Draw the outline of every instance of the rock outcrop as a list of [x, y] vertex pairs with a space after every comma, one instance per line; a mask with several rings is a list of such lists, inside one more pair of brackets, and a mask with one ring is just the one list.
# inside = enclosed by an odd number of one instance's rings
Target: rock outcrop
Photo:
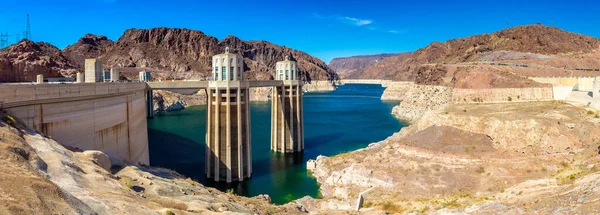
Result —
[[[298, 61], [298, 70], [302, 80], [338, 80], [337, 74], [322, 61], [301, 51], [291, 49], [284, 46], [280, 46], [264, 41], [245, 41], [233, 36], [229, 36], [220, 41], [216, 38], [195, 30], [170, 28], [155, 28], [151, 29], [129, 29], [113, 44], [108, 47], [99, 57], [103, 61], [104, 67], [115, 66], [128, 68], [122, 70], [123, 75], [130, 78], [137, 76], [136, 72], [143, 69], [151, 71], [154, 79], [204, 79], [210, 76], [212, 55], [223, 53], [228, 45], [232, 52], [241, 54], [244, 58], [246, 71], [245, 78], [251, 80], [267, 80], [272, 79], [276, 62], [284, 59], [287, 54]], [[81, 44], [76, 44], [72, 49], [80, 49]]]
[[392, 109], [392, 114], [398, 118], [411, 121], [420, 117], [426, 112], [432, 110], [437, 110], [445, 108], [451, 103], [453, 88], [444, 86], [422, 85], [412, 85], [404, 95], [403, 101]]
[[413, 87], [414, 83], [412, 82], [390, 82], [388, 83], [387, 83], [385, 87], [386, 87], [381, 97], [381, 100], [390, 100], [403, 101], [405, 98], [407, 92]]
[[190, 95], [185, 95], [180, 93], [168, 91], [161, 90], [153, 91], [154, 107], [154, 112], [165, 112], [183, 109], [190, 106], [201, 105], [206, 104], [206, 92], [203, 90], [198, 91]]
[[91, 34], [87, 34], [81, 38], [74, 44], [68, 46], [62, 50], [62, 53], [74, 63], [81, 70], [83, 70], [84, 64], [84, 60], [88, 58], [96, 58], [108, 50], [114, 43], [113, 41], [109, 39], [105, 36], [99, 36]]
[[41, 42], [36, 43], [28, 40], [21, 40], [20, 42], [12, 45], [4, 49], [0, 50], [0, 82], [28, 82], [35, 81], [37, 75], [42, 74], [45, 78], [50, 77], [73, 77], [78, 70], [72, 61], [63, 55], [59, 49], [52, 45], [47, 43]]

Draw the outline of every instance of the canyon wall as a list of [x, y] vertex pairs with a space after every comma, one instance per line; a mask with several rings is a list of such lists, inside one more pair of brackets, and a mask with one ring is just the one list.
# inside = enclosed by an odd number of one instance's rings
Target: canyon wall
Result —
[[145, 83], [105, 83], [103, 84], [74, 84], [6, 85], [0, 86], [0, 100], [3, 108], [12, 116], [17, 118], [30, 128], [51, 138], [72, 149], [89, 150], [99, 150], [110, 156], [111, 160], [127, 162], [138, 164], [149, 164], [148, 141], [146, 118]]

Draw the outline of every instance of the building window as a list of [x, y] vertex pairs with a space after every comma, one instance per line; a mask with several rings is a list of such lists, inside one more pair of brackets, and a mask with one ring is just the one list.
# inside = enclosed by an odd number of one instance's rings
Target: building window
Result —
[[289, 70], [285, 70], [285, 80], [289, 80]]
[[292, 80], [295, 76], [295, 74], [293, 69], [292, 68], [291, 72]]
[[229, 80], [234, 80], [233, 77], [234, 76], [233, 73], [234, 68], [232, 65], [230, 68], [230, 76]]
[[222, 80], [226, 80], [226, 68], [224, 65], [222, 68]]

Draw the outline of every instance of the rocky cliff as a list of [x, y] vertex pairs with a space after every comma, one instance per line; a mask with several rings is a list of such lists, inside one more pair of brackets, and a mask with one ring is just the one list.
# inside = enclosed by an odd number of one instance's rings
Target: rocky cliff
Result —
[[399, 54], [386, 54], [368, 55], [345, 57], [339, 58], [335, 58], [330, 61], [328, 65], [330, 67], [342, 78], [349, 78], [353, 76], [353, 74], [365, 68], [386, 58], [401, 55], [406, 53], [401, 53]]
[[301, 79], [309, 81], [316, 80], [338, 80], [337, 74], [322, 61], [303, 52], [264, 41], [245, 41], [233, 36], [229, 36], [221, 40], [195, 30], [171, 28], [154, 28], [152, 29], [129, 29], [114, 43], [106, 38], [92, 35], [87, 35], [75, 44], [68, 47], [64, 50], [73, 61], [83, 57], [98, 57], [102, 60], [105, 67], [127, 67], [121, 70], [124, 76], [133, 79], [137, 77], [137, 72], [143, 70], [151, 70], [154, 79], [204, 79], [210, 76], [212, 56], [224, 52], [226, 46], [230, 46], [231, 52], [241, 54], [244, 58], [246, 79], [253, 80], [268, 80], [273, 78], [275, 62], [283, 60], [286, 54], [297, 60]]
[[[450, 40], [443, 43], [434, 42], [427, 46], [409, 54], [387, 58], [364, 69], [362, 73], [356, 74], [357, 78], [375, 79], [414, 80], [420, 67], [425, 64], [454, 64], [468, 62], [474, 62], [482, 60], [542, 60], [551, 61], [553, 57], [562, 58], [562, 64], [582, 63], [586, 65], [588, 64], [576, 59], [581, 56], [570, 56], [576, 53], [588, 53], [600, 47], [600, 39], [574, 33], [567, 32], [557, 28], [538, 25], [528, 25], [515, 27], [490, 34], [485, 34]], [[506, 55], [506, 50], [510, 53], [510, 57]], [[501, 58], [497, 55], [506, 56]]]
[[84, 59], [97, 57], [102, 60], [104, 68], [115, 67], [124, 67], [120, 70], [126, 78], [137, 80], [138, 72], [144, 70], [151, 71], [154, 79], [204, 79], [209, 76], [211, 69], [211, 59], [213, 55], [223, 53], [227, 46], [231, 47], [231, 52], [238, 53], [244, 56], [245, 78], [249, 80], [268, 80], [273, 78], [275, 62], [283, 60], [286, 54], [298, 62], [298, 70], [301, 79], [310, 82], [314, 80], [339, 80], [338, 75], [322, 61], [301, 51], [296, 50], [264, 41], [245, 41], [233, 36], [229, 36], [220, 41], [216, 38], [195, 30], [170, 28], [155, 28], [151, 29], [129, 29], [120, 38], [114, 42], [105, 37], [88, 34], [61, 51], [47, 43], [35, 43], [25, 40], [0, 51], [0, 82], [11, 82], [34, 81], [37, 74], [42, 74], [46, 77], [58, 77], [62, 76], [73, 77], [76, 72], [83, 71]]
[[72, 61], [65, 56], [63, 54], [59, 49], [52, 45], [47, 43], [41, 42], [36, 43], [28, 40], [23, 40], [18, 43], [12, 45], [4, 49], [0, 49], [0, 82], [24, 82], [35, 81], [38, 74], [40, 74], [46, 77], [61, 77], [65, 76], [70, 77], [74, 75], [78, 70]]
[[113, 41], [109, 39], [105, 36], [99, 36], [91, 34], [87, 34], [81, 38], [74, 44], [68, 46], [62, 50], [62, 53], [68, 58], [81, 70], [83, 70], [84, 64], [84, 60], [87, 58], [95, 58], [99, 56], [108, 50], [114, 43]]

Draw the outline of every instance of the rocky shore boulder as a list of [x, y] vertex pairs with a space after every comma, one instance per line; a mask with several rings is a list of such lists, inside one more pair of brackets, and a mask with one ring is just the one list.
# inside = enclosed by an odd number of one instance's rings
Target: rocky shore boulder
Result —
[[112, 166], [109, 156], [104, 153], [100, 151], [94, 150], [87, 150], [83, 152], [83, 153], [87, 158], [99, 166], [108, 171], [110, 171]]

